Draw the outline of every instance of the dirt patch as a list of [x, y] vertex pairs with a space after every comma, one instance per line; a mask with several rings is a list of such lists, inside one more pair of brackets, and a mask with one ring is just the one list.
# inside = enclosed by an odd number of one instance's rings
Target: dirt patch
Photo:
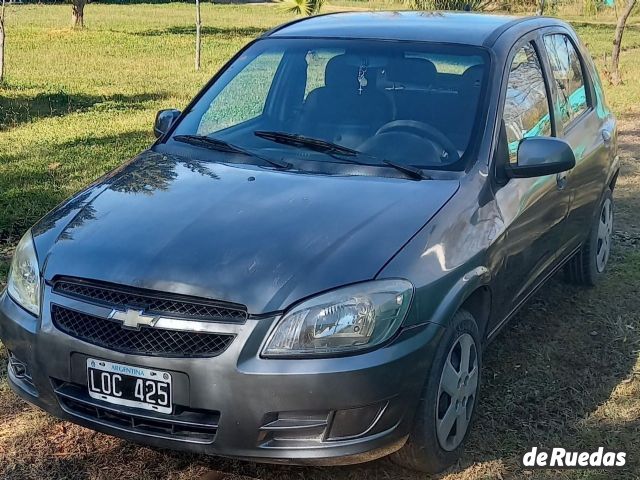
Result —
[[626, 243], [626, 237], [637, 238], [640, 234], [640, 114], [624, 114], [619, 120], [619, 126], [620, 144], [619, 153], [621, 161], [621, 172], [617, 184], [615, 193], [616, 205], [616, 230], [622, 241]]

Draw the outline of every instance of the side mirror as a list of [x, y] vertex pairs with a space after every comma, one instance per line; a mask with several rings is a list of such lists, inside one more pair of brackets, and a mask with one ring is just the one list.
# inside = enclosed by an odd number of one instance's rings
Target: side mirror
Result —
[[168, 109], [164, 110], [161, 110], [157, 113], [154, 126], [154, 134], [156, 138], [159, 138], [166, 134], [180, 115], [182, 113], [178, 110], [174, 109]]
[[517, 164], [508, 164], [505, 168], [506, 173], [509, 178], [528, 178], [537, 177], [560, 173], [572, 169], [576, 163], [574, 152], [568, 143], [561, 139], [553, 137], [529, 137], [524, 139], [519, 143], [517, 155]]

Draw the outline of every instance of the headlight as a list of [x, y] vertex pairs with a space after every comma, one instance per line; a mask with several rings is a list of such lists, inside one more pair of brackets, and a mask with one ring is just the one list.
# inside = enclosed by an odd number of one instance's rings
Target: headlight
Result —
[[413, 294], [413, 285], [405, 280], [382, 280], [364, 283], [343, 288], [315, 297], [296, 306], [284, 315], [273, 331], [263, 351], [263, 356], [269, 357], [282, 356], [304, 356], [323, 355], [350, 352], [372, 347], [389, 339], [399, 328], [407, 313]]
[[38, 263], [31, 233], [27, 232], [20, 241], [16, 249], [9, 272], [8, 284], [7, 288], [10, 296], [25, 309], [38, 316], [40, 312], [40, 277]]

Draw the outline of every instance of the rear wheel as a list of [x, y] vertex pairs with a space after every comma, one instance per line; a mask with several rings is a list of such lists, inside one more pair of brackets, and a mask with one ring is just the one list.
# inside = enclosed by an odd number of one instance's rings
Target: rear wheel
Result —
[[478, 328], [472, 315], [461, 309], [454, 317], [446, 335], [437, 352], [422, 393], [421, 399], [415, 417], [414, 427], [406, 444], [391, 457], [393, 461], [404, 467], [428, 473], [437, 473], [447, 468], [457, 461], [472, 420], [478, 395], [481, 369], [481, 353]]
[[611, 190], [607, 188], [599, 207], [599, 214], [594, 220], [587, 240], [579, 252], [569, 262], [565, 268], [565, 276], [568, 282], [580, 285], [594, 286], [603, 277], [610, 256], [612, 241], [614, 214], [614, 203]]

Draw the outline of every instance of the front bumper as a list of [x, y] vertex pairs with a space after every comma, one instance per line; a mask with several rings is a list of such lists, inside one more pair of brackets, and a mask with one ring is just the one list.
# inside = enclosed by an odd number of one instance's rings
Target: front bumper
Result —
[[[357, 463], [386, 455], [403, 446], [410, 431], [414, 413], [442, 328], [434, 324], [427, 324], [404, 331], [389, 346], [370, 352], [342, 358], [282, 360], [260, 358], [259, 353], [263, 340], [276, 318], [251, 319], [235, 328], [236, 339], [221, 355], [211, 358], [163, 358], [122, 354], [81, 341], [57, 330], [52, 323], [49, 305], [73, 302], [45, 287], [42, 318], [38, 320], [22, 309], [5, 293], [0, 296], [0, 338], [13, 357], [27, 366], [28, 375], [18, 375], [9, 368], [9, 382], [14, 391], [29, 402], [58, 417], [98, 431], [152, 446], [268, 462], [323, 465]], [[167, 415], [111, 405], [88, 397], [86, 390], [86, 357], [173, 372], [175, 414]]]

